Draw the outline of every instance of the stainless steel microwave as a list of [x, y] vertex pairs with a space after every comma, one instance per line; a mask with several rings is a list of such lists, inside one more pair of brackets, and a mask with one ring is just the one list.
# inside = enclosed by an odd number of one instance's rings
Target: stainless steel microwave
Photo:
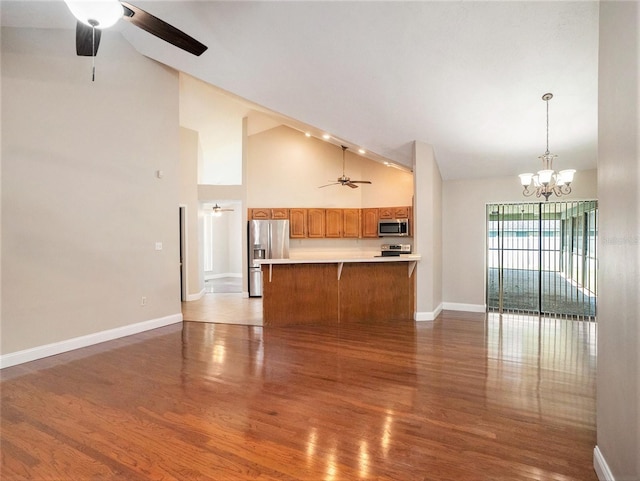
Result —
[[379, 237], [388, 237], [409, 236], [409, 219], [380, 219], [378, 225], [378, 233]]

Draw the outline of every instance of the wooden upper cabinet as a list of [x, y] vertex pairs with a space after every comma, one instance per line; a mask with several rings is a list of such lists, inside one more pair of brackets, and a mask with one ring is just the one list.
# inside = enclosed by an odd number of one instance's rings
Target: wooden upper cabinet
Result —
[[286, 208], [272, 208], [271, 211], [271, 218], [274, 219], [289, 219], [289, 212], [290, 210]]
[[378, 218], [379, 220], [378, 208], [363, 208], [361, 216], [362, 234], [362, 238], [378, 238]]
[[410, 236], [413, 236], [413, 210], [411, 206], [400, 206], [394, 207], [362, 208], [363, 209], [351, 208], [344, 209], [338, 208], [248, 208], [248, 218], [260, 220], [265, 219], [290, 219], [290, 238], [378, 238], [378, 223], [380, 219], [409, 219]]
[[379, 207], [379, 219], [392, 219], [409, 218], [411, 209], [409, 206], [402, 206], [398, 207]]
[[271, 219], [271, 209], [267, 208], [253, 208], [249, 210], [248, 215], [248, 219], [253, 220], [266, 220]]
[[249, 208], [248, 211], [248, 219], [252, 220], [286, 219], [290, 218], [289, 217], [289, 209], [285, 208]]
[[342, 233], [345, 238], [361, 238], [361, 209], [343, 209], [343, 228]]
[[379, 219], [393, 219], [394, 217], [394, 212], [393, 208], [385, 207], [380, 207], [379, 210]]
[[406, 219], [410, 218], [410, 214], [411, 208], [408, 206], [404, 206], [400, 207], [394, 207], [393, 210], [394, 218], [401, 219]]
[[290, 238], [307, 238], [307, 209], [301, 208], [293, 208], [289, 209], [290, 231]]
[[325, 209], [325, 237], [330, 238], [338, 238], [342, 237], [343, 223], [343, 209]]
[[309, 208], [307, 211], [307, 238], [321, 238], [325, 237], [325, 209]]

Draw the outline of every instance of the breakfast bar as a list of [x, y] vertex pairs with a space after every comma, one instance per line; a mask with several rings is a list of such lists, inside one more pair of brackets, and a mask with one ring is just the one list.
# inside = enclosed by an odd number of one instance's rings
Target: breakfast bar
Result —
[[260, 261], [263, 274], [263, 322], [265, 326], [280, 326], [300, 324], [335, 324], [392, 320], [412, 320], [415, 308], [415, 266], [420, 259], [420, 255], [402, 255], [391, 257], [337, 258], [329, 259], [269, 259]]

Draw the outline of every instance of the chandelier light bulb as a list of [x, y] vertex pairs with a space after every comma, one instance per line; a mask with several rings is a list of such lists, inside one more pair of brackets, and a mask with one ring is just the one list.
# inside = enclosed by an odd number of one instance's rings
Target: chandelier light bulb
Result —
[[550, 183], [555, 172], [554, 171], [549, 169], [544, 169], [546, 170], [542, 170], [538, 171], [539, 182], [544, 186], [548, 185]]
[[567, 169], [559, 172], [559, 174], [565, 184], [569, 185], [573, 180], [576, 170], [574, 169]]
[[531, 184], [534, 174], [532, 173], [522, 173], [524, 174], [519, 174], [519, 176], [521, 180], [521, 184], [524, 186], [528, 186]]

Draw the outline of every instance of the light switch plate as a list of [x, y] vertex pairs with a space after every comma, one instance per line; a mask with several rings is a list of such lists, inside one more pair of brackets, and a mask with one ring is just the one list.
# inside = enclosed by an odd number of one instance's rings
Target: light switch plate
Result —
[[156, 242], [155, 245], [155, 250], [159, 251], [162, 250], [163, 247], [162, 242]]

